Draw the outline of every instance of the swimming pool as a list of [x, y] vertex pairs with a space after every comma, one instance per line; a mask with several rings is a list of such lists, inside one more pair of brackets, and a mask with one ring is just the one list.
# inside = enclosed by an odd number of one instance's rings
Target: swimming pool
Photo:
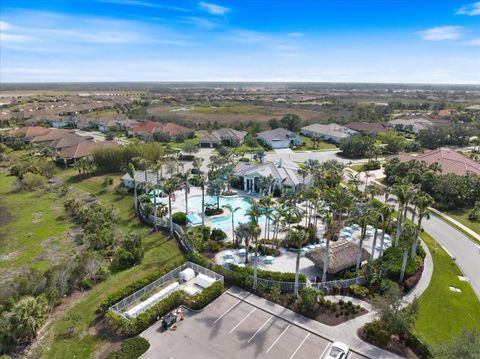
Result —
[[[220, 197], [220, 207], [224, 205], [230, 204], [234, 208], [240, 207], [240, 209], [234, 213], [234, 222], [235, 228], [240, 223], [245, 223], [249, 222], [249, 218], [245, 213], [250, 209], [250, 205], [245, 197]], [[227, 215], [210, 220], [211, 225], [215, 228], [219, 228], [223, 230], [227, 230], [231, 229], [231, 222], [232, 220], [230, 213]], [[199, 212], [201, 212], [202, 196], [193, 196], [189, 198], [189, 208], [193, 208]], [[212, 196], [205, 196], [205, 205], [210, 204], [216, 204], [216, 197]], [[259, 220], [259, 223], [264, 223], [265, 220], [262, 215]]]

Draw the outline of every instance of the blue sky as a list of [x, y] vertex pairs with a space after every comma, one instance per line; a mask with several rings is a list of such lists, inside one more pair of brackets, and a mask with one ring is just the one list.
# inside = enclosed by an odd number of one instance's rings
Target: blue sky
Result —
[[480, 84], [480, 2], [439, 0], [387, 0], [325, 1], [321, 0], [229, 1], [82, 0], [1, 0], [0, 8], [0, 81], [5, 82], [124, 81], [278, 81], [357, 82], [446, 83]]

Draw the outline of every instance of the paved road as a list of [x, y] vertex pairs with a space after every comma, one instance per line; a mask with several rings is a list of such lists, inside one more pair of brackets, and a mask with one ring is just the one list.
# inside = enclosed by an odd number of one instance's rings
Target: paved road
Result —
[[423, 221], [423, 226], [426, 232], [432, 236], [439, 243], [446, 248], [451, 255], [456, 258], [456, 262], [465, 275], [469, 280], [478, 297], [480, 298], [480, 246], [476, 245], [472, 240], [436, 216], [432, 215], [430, 219]]
[[[457, 230], [446, 222], [432, 214], [430, 219], [424, 219], [422, 223], [424, 230], [446, 249], [452, 256], [456, 258], [456, 262], [471, 284], [479, 299], [480, 299], [480, 247], [476, 244], [468, 237], [461, 232]], [[382, 201], [385, 200], [383, 196], [376, 198]], [[363, 182], [364, 177], [363, 174], [359, 174]]]
[[309, 159], [316, 160], [323, 162], [329, 160], [338, 160], [339, 162], [348, 163], [365, 162], [367, 159], [362, 159], [352, 160], [343, 158], [338, 156], [339, 150], [335, 150], [331, 151], [323, 151], [317, 152], [313, 151], [309, 152], [303, 152], [281, 153], [267, 153], [265, 157], [266, 161], [277, 161], [281, 158], [284, 159], [288, 159], [295, 162], [303, 162]]

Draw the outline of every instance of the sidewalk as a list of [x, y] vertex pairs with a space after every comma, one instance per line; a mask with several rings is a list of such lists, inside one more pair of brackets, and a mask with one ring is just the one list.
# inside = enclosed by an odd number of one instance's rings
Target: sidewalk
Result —
[[[367, 343], [361, 340], [357, 335], [357, 328], [349, 327], [344, 325], [333, 326], [329, 326], [303, 316], [281, 306], [236, 287], [231, 287], [227, 293], [251, 305], [259, 308], [271, 314], [279, 317], [303, 329], [316, 334], [332, 342], [339, 340], [349, 346], [351, 350], [369, 358], [376, 359], [400, 359], [400, 356]], [[358, 318], [365, 318], [364, 321], [372, 321], [370, 312]]]

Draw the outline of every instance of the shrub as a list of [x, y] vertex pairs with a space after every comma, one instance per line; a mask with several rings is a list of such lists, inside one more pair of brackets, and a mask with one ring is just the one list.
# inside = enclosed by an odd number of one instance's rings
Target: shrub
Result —
[[[355, 295], [362, 298], [366, 297], [369, 293], [369, 289], [365, 287], [355, 284], [353, 285], [351, 285], [350, 288]], [[350, 304], [352, 303], [350, 302], [349, 302]]]
[[211, 302], [222, 294], [224, 287], [221, 282], [217, 281], [205, 289], [201, 292], [197, 294], [192, 296], [186, 295], [187, 302], [192, 309], [202, 309]]
[[381, 168], [381, 164], [380, 161], [376, 160], [369, 160], [369, 161], [365, 163], [362, 167], [363, 172], [364, 171], [367, 171], [376, 170]]
[[264, 255], [279, 256], [280, 254], [280, 250], [276, 248], [272, 248], [268, 246], [261, 245], [260, 244], [258, 249], [260, 253]]
[[185, 212], [177, 212], [172, 214], [172, 221], [177, 224], [180, 225], [186, 225], [187, 221], [187, 216]]
[[383, 322], [379, 320], [374, 321], [366, 324], [363, 328], [367, 341], [373, 344], [381, 347], [385, 347], [389, 343], [390, 339], [390, 335]]
[[300, 291], [300, 296], [302, 300], [302, 310], [305, 312], [310, 312], [314, 310], [317, 304], [323, 296], [323, 293], [319, 290], [315, 288], [305, 288]]
[[250, 159], [246, 157], [243, 157], [239, 159], [239, 161], [244, 162], [250, 162]]
[[113, 305], [121, 300], [126, 297], [156, 280], [163, 275], [181, 265], [184, 261], [183, 258], [171, 264], [166, 266], [161, 270], [152, 271], [152, 272], [139, 279], [134, 281], [130, 284], [123, 288], [111, 294], [104, 300], [101, 303], [98, 310], [100, 313], [104, 313]]
[[120, 349], [111, 353], [107, 356], [107, 359], [134, 359], [138, 358], [149, 349], [150, 345], [146, 339], [136, 336], [138, 337], [129, 338], [122, 342]]
[[218, 242], [218, 241], [222, 241], [226, 239], [227, 238], [227, 234], [222, 230], [218, 228], [214, 228], [211, 232], [210, 239], [211, 239]]
[[29, 172], [25, 173], [22, 180], [21, 179], [21, 184], [23, 188], [30, 191], [43, 188], [46, 184], [47, 183], [47, 179], [43, 176], [42, 175]]
[[405, 289], [407, 291], [414, 287], [419, 281], [422, 275], [423, 271], [423, 266], [420, 266], [416, 273], [405, 280], [403, 284]]

